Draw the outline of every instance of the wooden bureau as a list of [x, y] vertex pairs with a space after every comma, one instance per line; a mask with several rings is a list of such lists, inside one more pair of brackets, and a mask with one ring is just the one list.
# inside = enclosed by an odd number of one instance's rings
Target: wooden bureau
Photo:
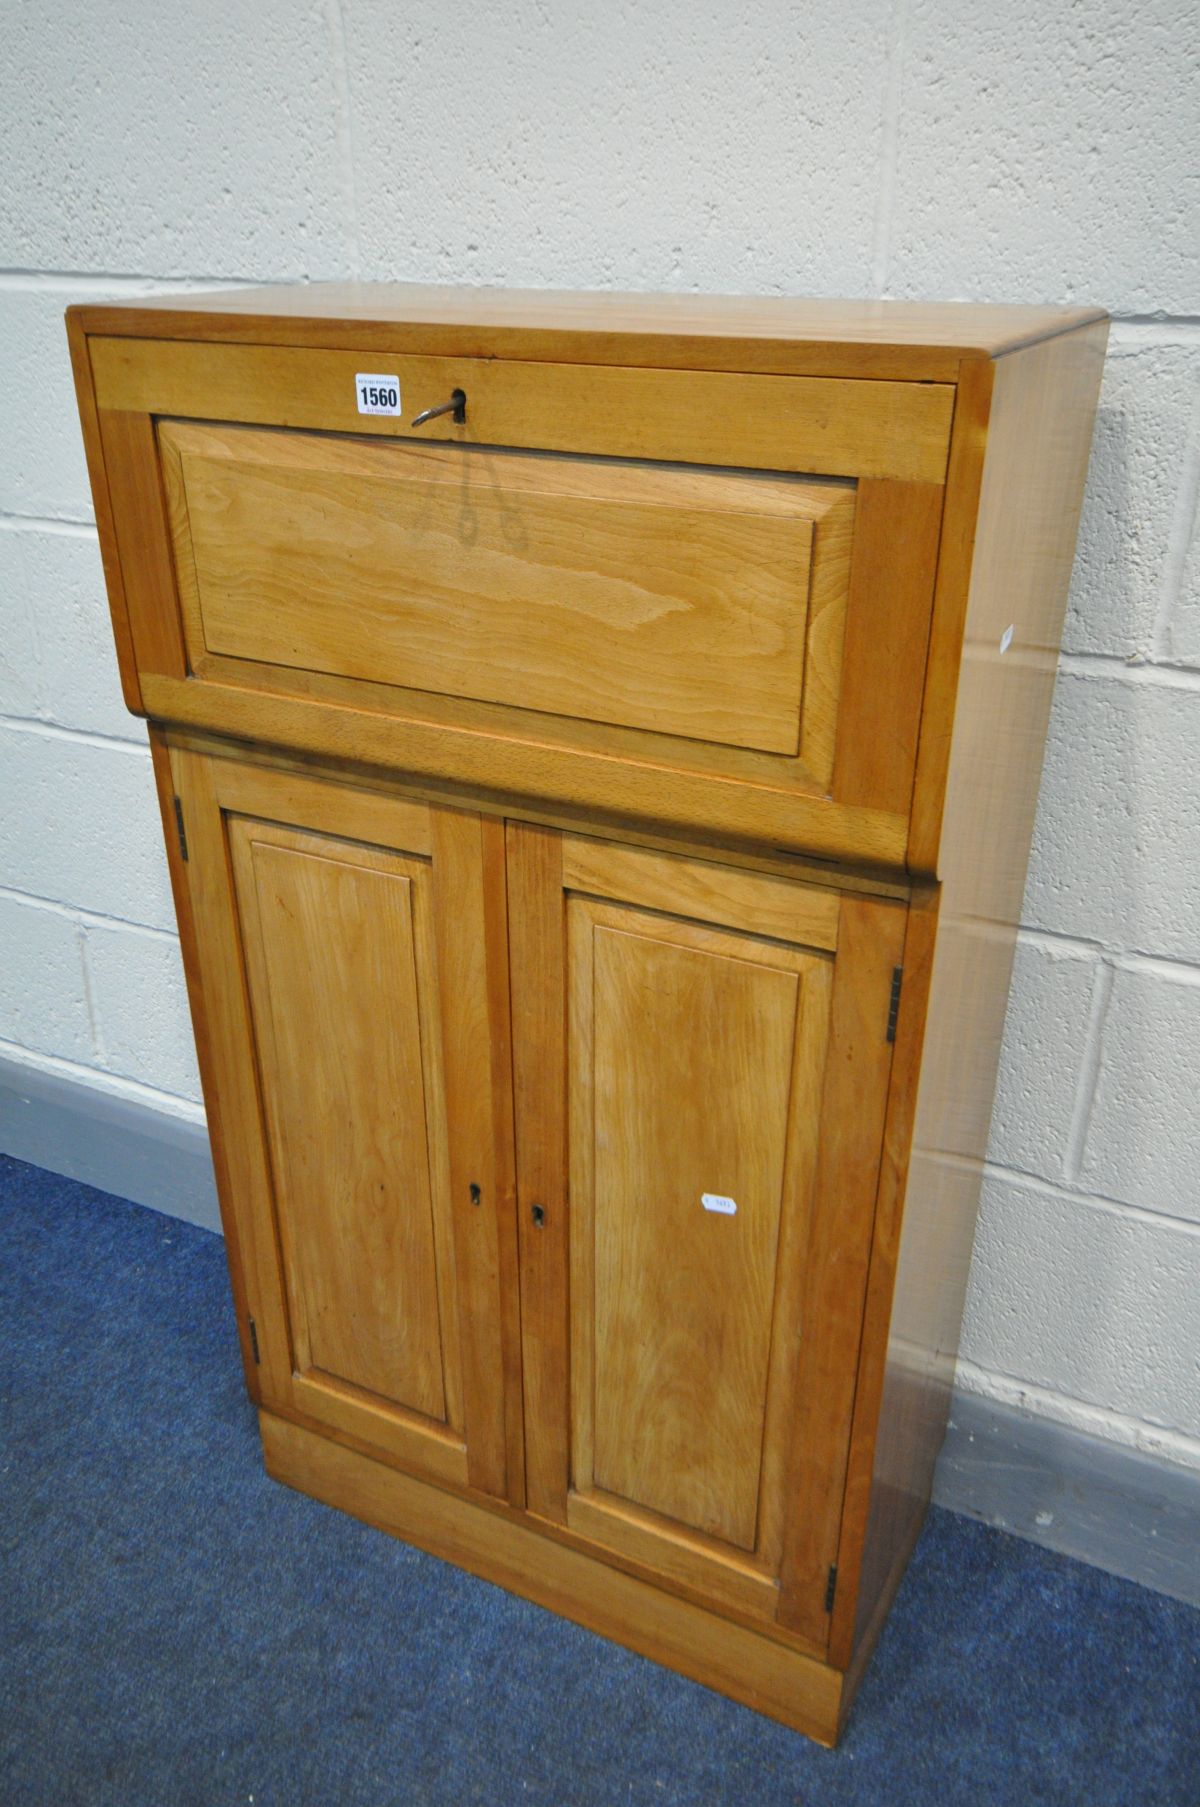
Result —
[[1050, 698], [1107, 329], [1095, 310], [506, 293], [377, 285], [273, 289], [69, 310], [68, 327], [125, 699], [149, 720], [246, 1370], [272, 1475], [596, 1629], [823, 1740], [834, 1741], [920, 1526], [945, 1423]]

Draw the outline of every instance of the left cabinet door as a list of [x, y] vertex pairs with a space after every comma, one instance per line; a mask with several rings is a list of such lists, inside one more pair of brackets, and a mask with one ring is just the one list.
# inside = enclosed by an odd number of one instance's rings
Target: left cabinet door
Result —
[[499, 1016], [506, 991], [502, 829], [475, 814], [173, 747], [170, 771], [187, 845], [185, 886], [192, 921], [210, 1109], [227, 1214], [237, 1238], [264, 1405], [346, 1434], [404, 1466], [435, 1479], [519, 1499], [520, 1425], [506, 1411], [506, 1368], [516, 1378], [502, 1303], [505, 1269], [515, 1261], [508, 1040]]

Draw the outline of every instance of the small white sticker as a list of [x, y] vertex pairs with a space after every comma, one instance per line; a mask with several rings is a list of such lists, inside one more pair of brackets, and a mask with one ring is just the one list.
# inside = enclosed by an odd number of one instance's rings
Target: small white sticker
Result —
[[357, 407], [360, 414], [376, 416], [388, 416], [399, 417], [401, 413], [401, 398], [399, 380], [395, 375], [383, 374], [357, 374], [355, 380]]
[[729, 1216], [737, 1215], [737, 1203], [731, 1198], [726, 1196], [704, 1193], [701, 1202], [706, 1211]]
[[1006, 653], [1013, 640], [1015, 628], [1015, 624], [1010, 624], [1001, 636], [999, 647], [1000, 655]]

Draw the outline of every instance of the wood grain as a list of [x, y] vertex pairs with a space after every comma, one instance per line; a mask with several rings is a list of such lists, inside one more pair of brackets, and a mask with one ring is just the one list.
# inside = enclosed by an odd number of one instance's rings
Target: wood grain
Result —
[[111, 621], [124, 700], [131, 713], [143, 713], [136, 658], [123, 577], [92, 376], [88, 338], [78, 307], [67, 308], [66, 325], [70, 357]]
[[431, 933], [418, 937], [415, 892], [425, 876], [414, 866], [338, 842], [237, 820], [231, 826], [231, 847], [274, 1156], [277, 1206], [290, 1294], [293, 1352], [300, 1373], [312, 1368], [436, 1420], [446, 1418], [431, 1168], [426, 1138], [427, 1070], [440, 1068], [421, 1048], [430, 1035], [431, 975], [425, 970], [425, 1011], [418, 1003], [418, 967], [432, 958]]
[[803, 1323], [808, 1327], [800, 1353], [796, 1411], [792, 1421], [792, 1462], [780, 1608], [780, 1620], [815, 1638], [828, 1635], [829, 1622], [824, 1603], [829, 1568], [837, 1559], [843, 1496], [892, 1052], [886, 1032], [893, 969], [901, 960], [906, 912], [885, 902], [846, 896], [842, 904], [818, 1138], [818, 1167], [804, 1256]]
[[527, 1502], [532, 1513], [564, 1523], [569, 1466], [568, 1415], [569, 1387], [567, 1160], [565, 1081], [565, 986], [561, 837], [555, 832], [512, 821], [507, 829], [514, 1109], [516, 1141]]
[[908, 832], [908, 815], [838, 804], [820, 796], [589, 751], [508, 734], [489, 734], [423, 719], [405, 719], [345, 702], [297, 701], [285, 694], [240, 684], [176, 680], [143, 673], [143, 695], [151, 715], [174, 724], [211, 730], [222, 736], [405, 773], [416, 779], [439, 779], [511, 813], [540, 798], [579, 812], [586, 821], [710, 834], [738, 847], [800, 852], [865, 868], [901, 868]]
[[[838, 485], [647, 466], [166, 423], [158, 434], [165, 455], [179, 464], [182, 507], [173, 507], [177, 565], [194, 585], [193, 660], [205, 651], [379, 681], [792, 755], [798, 751], [814, 524], [849, 497]], [[822, 610], [844, 618], [844, 589], [820, 596]], [[836, 686], [826, 679], [824, 716], [836, 713]]]
[[267, 1412], [260, 1419], [268, 1471], [277, 1479], [578, 1622], [829, 1744], [835, 1739], [841, 1695], [841, 1675], [811, 1657], [653, 1587], [496, 1510], [413, 1480]]
[[567, 1518], [568, 1527], [592, 1545], [596, 1553], [617, 1553], [662, 1580], [673, 1590], [718, 1609], [727, 1608], [769, 1623], [777, 1612], [778, 1586], [763, 1564], [740, 1556], [728, 1543], [683, 1529], [679, 1523], [594, 1489], [585, 1493], [573, 1490], [568, 1497]]
[[290, 345], [248, 345], [93, 336], [89, 341], [98, 405], [139, 414], [368, 434], [386, 439], [409, 434], [412, 416], [461, 388], [467, 396], [466, 421], [459, 426], [449, 414], [420, 429], [423, 441], [500, 446], [835, 476], [867, 476], [938, 482], [944, 478], [954, 391], [948, 384], [900, 383], [515, 361], [501, 359], [394, 356], [388, 364], [401, 389], [404, 411], [400, 418], [359, 415], [355, 391], [360, 354]]
[[[186, 868], [198, 922], [207, 1017], [220, 1026], [223, 1067], [214, 1084], [224, 1111], [238, 1110], [230, 1209], [253, 1259], [247, 1266], [248, 1307], [258, 1326], [266, 1398], [361, 1439], [407, 1468], [498, 1493], [521, 1486], [506, 1457], [520, 1430], [504, 1394], [515, 1367], [500, 1296], [502, 1264], [512, 1265], [511, 1126], [499, 1156], [494, 1151], [510, 1105], [509, 1078], [488, 1021], [497, 1004], [482, 936], [495, 934], [494, 909], [484, 902], [484, 864], [479, 817], [237, 761], [178, 750], [173, 757], [193, 854]], [[284, 1275], [294, 1268], [295, 1233], [275, 1204], [280, 1174], [287, 1183], [304, 1156], [307, 1118], [324, 1127], [310, 1172], [300, 1171], [315, 1217], [300, 1237], [320, 1287], [342, 1286], [359, 1303], [333, 1302], [336, 1333], [356, 1347], [373, 1336], [391, 1346], [398, 1332], [386, 1305], [391, 1299], [411, 1334], [435, 1302], [442, 1350], [445, 1425], [433, 1419], [431, 1401], [384, 1382], [338, 1354], [325, 1358], [307, 1347], [307, 1298], [285, 1298]], [[342, 864], [358, 883], [402, 878], [408, 887], [412, 938], [387, 933], [391, 905], [329, 896], [309, 925], [318, 944], [291, 949], [291, 965], [311, 968], [293, 983], [271, 969], [299, 934], [300, 901], [288, 897], [288, 918], [262, 935], [255, 910], [239, 909], [225, 822], [236, 846], [255, 841], [325, 868]], [[385, 1195], [410, 1208], [420, 1190], [422, 1140], [436, 1279], [429, 1283], [429, 1249], [394, 1248], [396, 1208], [378, 1225], [383, 1249], [362, 1222], [362, 1173], [380, 1161]], [[260, 1074], [274, 1115], [282, 1102], [276, 1060], [279, 1009], [297, 1014], [286, 1030], [313, 1076], [289, 1079], [292, 1093], [316, 1086], [316, 1097], [292, 1099], [302, 1121], [279, 1127], [273, 1175], [265, 1159], [268, 1128], [258, 1119]], [[324, 998], [308, 1047], [300, 1032], [314, 975], [332, 960], [344, 966], [339, 1000]], [[330, 1117], [330, 1103], [355, 1077], [354, 1048], [366, 1050], [353, 1101]], [[472, 1207], [465, 1170], [489, 1184], [489, 1210]], [[394, 1119], [407, 1098], [411, 1147], [395, 1146]], [[331, 1249], [321, 1239], [347, 1208], [355, 1222]], [[416, 1001], [398, 994], [406, 948], [416, 985]], [[258, 1039], [251, 1028], [244, 961], [260, 1006]], [[323, 1070], [325, 1049], [345, 1070], [345, 1080]], [[384, 1292], [372, 1331], [369, 1302]], [[405, 1288], [416, 1284], [420, 1297], [404, 1305]], [[449, 1099], [455, 1108], [455, 1135], [446, 1123]]]
[[943, 491], [938, 485], [880, 481], [860, 484], [856, 501], [856, 526], [836, 729], [837, 745], [832, 770], [831, 794], [844, 804], [882, 806], [907, 815], [910, 807], [914, 766], [921, 723], [930, 616], [942, 518]]
[[[595, 1016], [591, 1026], [590, 1127], [595, 1148], [591, 1232], [594, 1242], [594, 1476], [598, 1487], [751, 1552], [756, 1547], [760, 1474], [794, 1029], [799, 1000], [799, 978], [730, 937], [723, 946], [629, 912], [584, 905]], [[736, 1217], [703, 1210], [702, 1197], [717, 1194], [736, 1201]]]
[[187, 667], [177, 602], [171, 543], [152, 419], [145, 413], [101, 410], [98, 417], [100, 443], [121, 571], [120, 616], [127, 621], [137, 669], [181, 679]]
[[[944, 1428], [1046, 721], [1105, 334], [1096, 312], [335, 288], [73, 310], [69, 332], [126, 697], [172, 727], [151, 737], [166, 829], [179, 799], [190, 857], [170, 851], [245, 1357], [273, 1472], [832, 1741], [918, 1533]], [[361, 367], [392, 370], [405, 397], [400, 421], [357, 416], [353, 380]], [[410, 433], [414, 409], [465, 388], [468, 420]], [[905, 972], [894, 1047], [886, 1035], [893, 966]], [[736, 1216], [692, 1210], [701, 1192], [737, 1199]]]
[[508, 1500], [518, 1508], [525, 1504], [525, 1443], [521, 1330], [520, 1271], [515, 1136], [506, 830], [501, 818], [480, 817], [480, 828], [492, 1118], [492, 1139], [498, 1240], [507, 1491]]
[[458, 1307], [467, 1412], [467, 1451], [471, 1485], [502, 1496], [512, 1487], [520, 1499], [520, 1470], [510, 1476], [509, 1389], [505, 1376], [511, 1354], [506, 1348], [506, 1301], [511, 1283], [514, 1195], [510, 1126], [505, 1133], [511, 1083], [506, 1034], [507, 1009], [499, 1018], [492, 974], [498, 963], [501, 982], [506, 976], [505, 951], [489, 920], [485, 891], [483, 823], [473, 812], [438, 810], [431, 812], [434, 890], [440, 931], [437, 942], [442, 1044], [445, 1050], [450, 1209], [458, 1258]]
[[[521, 819], [614, 848], [624, 846], [696, 860], [730, 874], [743, 870], [795, 881], [802, 887], [827, 887], [834, 878], [838, 889], [906, 900], [911, 888], [905, 878], [883, 872], [839, 867], [831, 875], [830, 862], [780, 850], [772, 852], [732, 845], [711, 835], [703, 838], [670, 832], [655, 833], [625, 822], [615, 823], [596, 816], [585, 817], [563, 805], [539, 808], [526, 802]], [[463, 794], [448, 780], [422, 780], [408, 773], [346, 760], [332, 760], [263, 743], [254, 747], [255, 769], [317, 780], [323, 786], [350, 783], [355, 796], [363, 794], [460, 808]], [[204, 730], [173, 728], [171, 744], [224, 761], [245, 758], [245, 747]], [[514, 812], [512, 801], [478, 795], [472, 799], [487, 822], [495, 822]]]
[[990, 358], [1099, 318], [1099, 309], [994, 304], [498, 289], [392, 283], [328, 282], [157, 298], [152, 303], [96, 304], [76, 310], [90, 333], [260, 343], [290, 342], [331, 348], [656, 366], [955, 381], [963, 360]]
[[569, 890], [602, 898], [616, 899], [687, 918], [827, 950], [835, 949], [839, 914], [838, 894], [825, 888], [734, 870], [721, 865], [580, 836], [565, 836], [562, 844], [563, 884]]
[[[244, 1348], [250, 1350], [249, 1322], [253, 1319], [258, 1360], [253, 1360], [256, 1390], [264, 1403], [290, 1404], [293, 1366], [287, 1310], [277, 1236], [268, 1150], [225, 822], [215, 790], [220, 761], [172, 746], [169, 755], [173, 794], [177, 797], [190, 857], [179, 877], [186, 886], [189, 909], [180, 926], [190, 919], [194, 935], [187, 938], [195, 960], [195, 981], [203, 998], [210, 1095], [216, 1106], [213, 1146], [221, 1181], [222, 1208], [233, 1225], [245, 1300]], [[166, 838], [179, 846], [172, 802]]]
[[392, 793], [362, 790], [329, 773], [321, 776], [271, 765], [248, 764], [226, 745], [212, 767], [212, 785], [221, 809], [227, 812], [280, 823], [310, 827], [314, 833], [340, 834], [343, 838], [381, 847], [402, 848], [405, 852], [427, 858], [432, 855], [434, 838], [431, 812], [426, 802]]
[[[166, 856], [179, 935], [183, 968], [199, 1069], [245, 1383], [249, 1396], [257, 1405], [261, 1400], [260, 1369], [250, 1331], [252, 1312], [248, 1299], [247, 1267], [254, 1250], [244, 1251], [240, 1212], [235, 1207], [235, 1176], [240, 1162], [227, 1147], [225, 1101], [219, 1080], [221, 1065], [203, 981], [197, 922], [188, 885], [188, 867], [183, 858], [177, 814], [177, 786], [168, 739], [160, 729], [150, 726], [149, 741]], [[183, 797], [178, 798], [180, 818], [184, 817]]]
[[[567, 1044], [570, 1184], [571, 1481], [566, 1521], [614, 1551], [648, 1563], [671, 1585], [708, 1587], [708, 1597], [758, 1613], [773, 1612], [789, 1504], [787, 1493], [804, 1275], [832, 973], [830, 959], [804, 949], [641, 911], [637, 866], [617, 847], [589, 852], [589, 873], [611, 897], [631, 878], [624, 907], [573, 894], [566, 899], [569, 1007]], [[605, 941], [690, 963], [705, 990], [789, 985], [790, 1010], [706, 1008], [693, 983], [654, 983], [620, 1022], [600, 981]], [[743, 1267], [704, 1232], [710, 1216], [738, 1250], [738, 1220], [704, 1213], [698, 1165], [721, 1165], [743, 1191], [738, 1213], [759, 1257], [764, 1229], [770, 1254], [748, 1268], [749, 1288], [736, 1284]], [[742, 929], [764, 918], [778, 930], [769, 895], [754, 908], [759, 876], [724, 874], [728, 893], [677, 860], [679, 900], [696, 897]], [[663, 1494], [674, 1485], [692, 1489], [708, 1500], [742, 1500], [744, 1560], [730, 1528]], [[607, 1416], [620, 1461], [633, 1456], [635, 1478], [605, 1473], [601, 1431]], [[610, 1337], [609, 1374], [604, 1362], [605, 1307], [629, 1318]], [[570, 840], [564, 843], [563, 883], [571, 881]], [[772, 1169], [756, 1190], [756, 1162]], [[642, 1172], [626, 1171], [640, 1152]]]

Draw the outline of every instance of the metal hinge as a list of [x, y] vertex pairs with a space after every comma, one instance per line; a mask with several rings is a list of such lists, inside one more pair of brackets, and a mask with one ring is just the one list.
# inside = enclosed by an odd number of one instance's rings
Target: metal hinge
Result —
[[903, 970], [902, 966], [896, 966], [893, 970], [886, 1035], [887, 1043], [894, 1043], [895, 1039], [902, 982]]
[[261, 1365], [261, 1359], [256, 1324], [253, 1317], [248, 1317], [248, 1323], [249, 1337], [254, 1361], [256, 1365]]
[[173, 800], [179, 847], [181, 858], [185, 863], [188, 859], [188, 848], [181, 801], [179, 796], [175, 795]]
[[836, 1594], [838, 1573], [838, 1569], [836, 1563], [829, 1566], [824, 1602], [824, 1610], [827, 1615], [832, 1613]]

